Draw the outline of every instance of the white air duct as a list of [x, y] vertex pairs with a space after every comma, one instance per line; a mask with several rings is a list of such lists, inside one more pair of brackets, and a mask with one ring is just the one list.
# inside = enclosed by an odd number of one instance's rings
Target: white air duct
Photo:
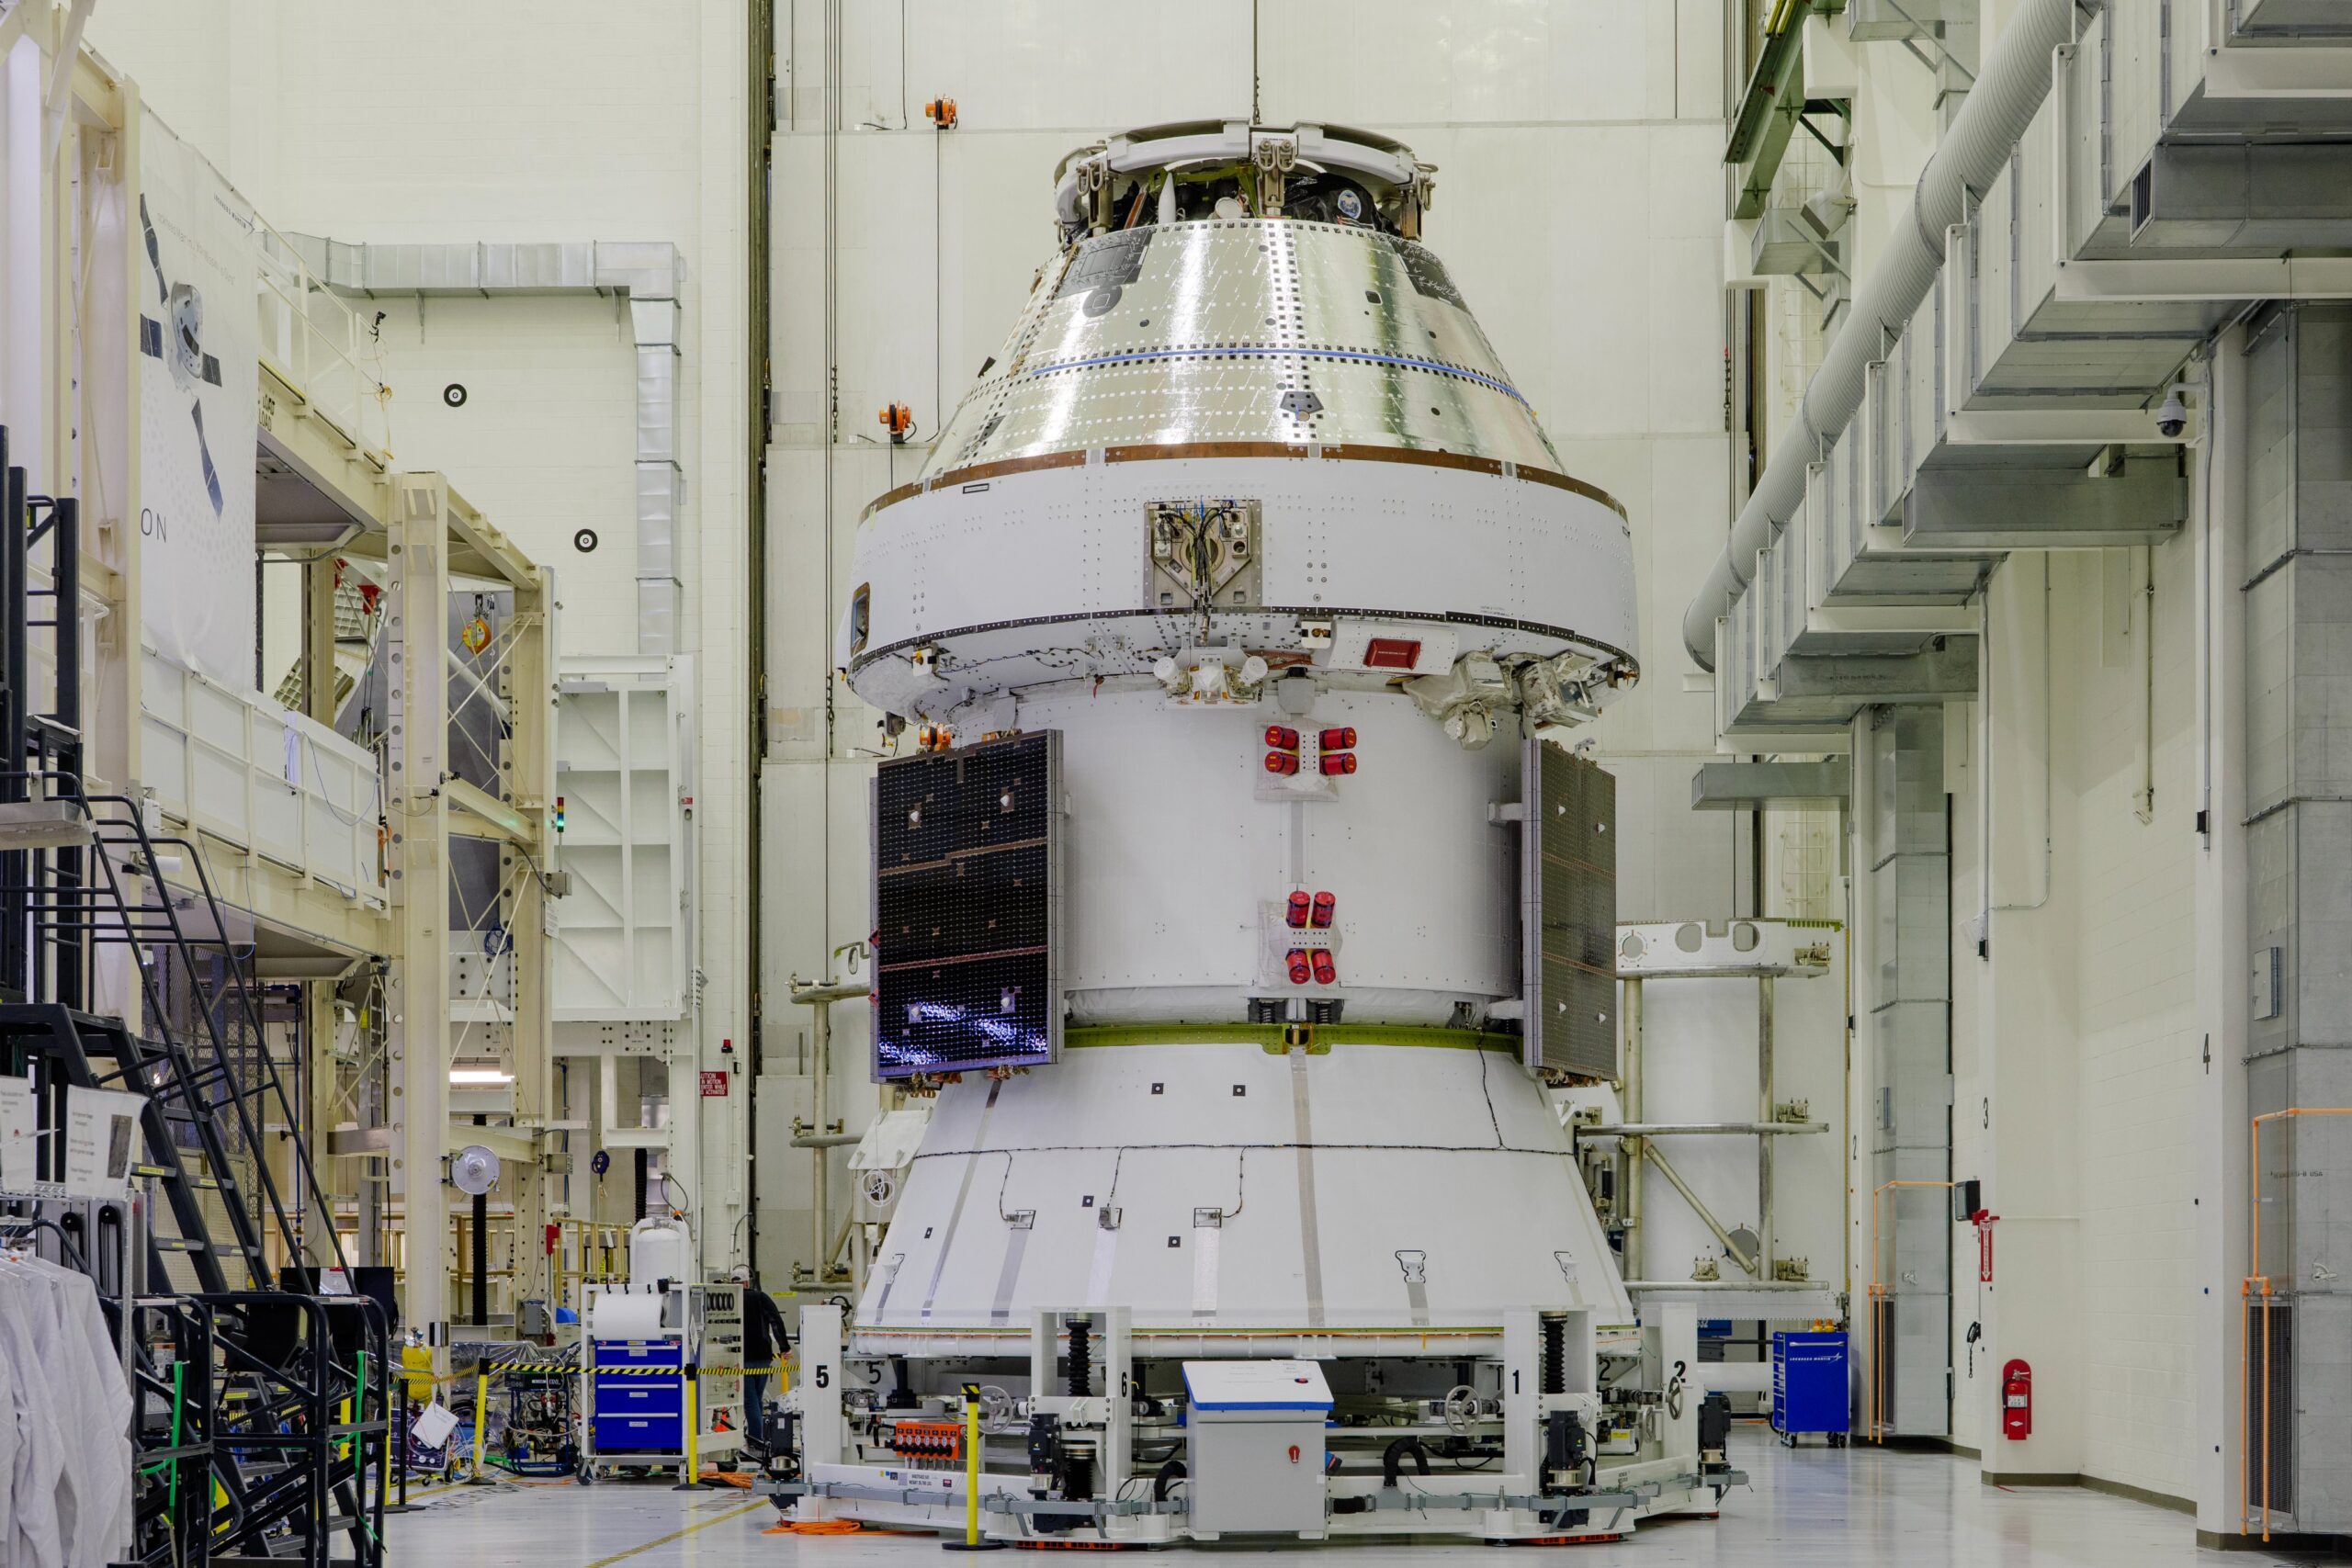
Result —
[[1756, 556], [1804, 506], [1808, 465], [1820, 459], [1850, 420], [1862, 396], [1865, 367], [1880, 354], [1883, 334], [1899, 333], [1918, 308], [1945, 259], [1945, 231], [1963, 219], [1968, 194], [1984, 192], [2002, 169], [2052, 85], [2052, 51], [2074, 37], [2075, 0], [2022, 0], [1917, 183], [1911, 217], [1917, 245], [1897, 239], [1853, 298], [1849, 319], [1832, 342], [1800, 402], [1797, 422], [1783, 437], [1733, 526], [1728, 543], [1687, 610], [1683, 627], [1686, 647], [1702, 669], [1713, 670], [1715, 625], [1747, 586]]

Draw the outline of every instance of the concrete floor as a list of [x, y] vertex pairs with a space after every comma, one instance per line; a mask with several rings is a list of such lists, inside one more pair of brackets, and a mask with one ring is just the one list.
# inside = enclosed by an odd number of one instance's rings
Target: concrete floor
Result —
[[[1721, 1520], [1656, 1520], [1627, 1542], [1572, 1548], [1574, 1568], [1672, 1568], [1712, 1564], [1860, 1568], [1891, 1564], [2058, 1564], [2072, 1568], [2170, 1568], [2198, 1562], [2242, 1567], [2312, 1561], [2267, 1553], [2199, 1551], [2188, 1516], [2078, 1489], [2000, 1490], [1981, 1484], [1974, 1463], [1941, 1455], [1812, 1447], [1788, 1452], [1758, 1427], [1736, 1430], [1733, 1459], [1751, 1474], [1754, 1489], [1727, 1496]], [[420, 1511], [389, 1521], [392, 1562], [409, 1565], [557, 1568], [673, 1568], [808, 1562], [852, 1568], [914, 1568], [944, 1561], [933, 1539], [883, 1534], [846, 1539], [761, 1534], [777, 1517], [772, 1506], [736, 1491], [680, 1495], [659, 1483], [605, 1483], [586, 1489], [563, 1483], [436, 1493]], [[1368, 1568], [1491, 1555], [1471, 1543], [1320, 1549]], [[1223, 1547], [1200, 1551], [1218, 1562], [1269, 1554]], [[1189, 1552], [1153, 1557], [1172, 1567]]]

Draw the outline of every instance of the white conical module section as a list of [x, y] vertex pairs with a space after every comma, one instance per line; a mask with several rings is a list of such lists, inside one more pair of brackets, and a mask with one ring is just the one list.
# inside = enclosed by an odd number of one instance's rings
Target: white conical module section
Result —
[[1107, 1044], [1072, 1049], [1057, 1066], [999, 1081], [971, 1080], [944, 1090], [857, 1314], [859, 1343], [875, 1349], [1026, 1334], [1031, 1313], [1125, 1304], [1159, 1353], [1259, 1354], [1322, 1336], [1387, 1342], [1390, 1352], [1491, 1345], [1507, 1307], [1592, 1307], [1605, 1323], [1631, 1321], [1624, 1294], [1545, 1096], [1508, 1050], [1343, 1043], [1320, 1054], [1272, 1052], [1256, 1043]]

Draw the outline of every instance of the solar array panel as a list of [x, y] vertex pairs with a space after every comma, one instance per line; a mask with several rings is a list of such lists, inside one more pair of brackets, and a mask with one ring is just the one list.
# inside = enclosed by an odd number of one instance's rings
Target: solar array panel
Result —
[[1525, 1063], [1600, 1078], [1615, 1076], [1617, 1059], [1616, 977], [1616, 873], [1613, 774], [1548, 742], [1531, 739], [1523, 742], [1521, 863]]
[[876, 1080], [1055, 1061], [1063, 1032], [1059, 976], [1061, 829], [1059, 732], [1042, 731], [880, 763], [874, 788], [876, 974], [875, 1074]]

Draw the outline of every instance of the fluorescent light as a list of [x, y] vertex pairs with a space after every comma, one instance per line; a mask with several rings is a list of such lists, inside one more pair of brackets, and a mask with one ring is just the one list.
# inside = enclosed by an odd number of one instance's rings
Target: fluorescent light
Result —
[[511, 1085], [514, 1081], [514, 1074], [494, 1066], [457, 1066], [449, 1069], [447, 1082], [453, 1086], [499, 1086]]

